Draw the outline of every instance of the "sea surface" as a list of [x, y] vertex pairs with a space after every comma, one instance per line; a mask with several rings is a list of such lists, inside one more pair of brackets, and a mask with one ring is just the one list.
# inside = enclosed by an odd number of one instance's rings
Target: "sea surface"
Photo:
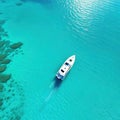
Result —
[[[14, 43], [20, 41], [23, 43], [22, 52], [13, 57], [12, 61], [9, 65], [7, 71], [12, 74], [12, 78], [17, 82], [17, 87], [12, 86], [17, 97], [14, 97], [8, 104], [7, 100], [3, 105], [3, 109], [0, 110], [2, 118], [0, 120], [120, 120], [120, 1], [118, 0], [0, 0], [0, 19], [5, 19], [4, 29], [8, 32], [9, 40]], [[55, 78], [55, 74], [66, 59], [72, 55], [76, 55], [76, 59], [75, 64], [66, 78], [56, 89], [54, 86]]]

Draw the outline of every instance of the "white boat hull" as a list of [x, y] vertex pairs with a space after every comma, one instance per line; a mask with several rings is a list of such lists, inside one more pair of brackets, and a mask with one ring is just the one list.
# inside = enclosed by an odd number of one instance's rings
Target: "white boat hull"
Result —
[[68, 58], [60, 68], [57, 73], [56, 76], [56, 78], [60, 80], [64, 80], [64, 79], [72, 67], [75, 61], [75, 55], [72, 55], [72, 56]]

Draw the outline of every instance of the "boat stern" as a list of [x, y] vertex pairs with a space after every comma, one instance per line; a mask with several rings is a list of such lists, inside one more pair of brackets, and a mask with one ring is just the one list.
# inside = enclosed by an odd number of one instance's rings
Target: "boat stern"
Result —
[[64, 75], [63, 77], [59, 72], [56, 74], [56, 78], [60, 80], [63, 80], [64, 79]]

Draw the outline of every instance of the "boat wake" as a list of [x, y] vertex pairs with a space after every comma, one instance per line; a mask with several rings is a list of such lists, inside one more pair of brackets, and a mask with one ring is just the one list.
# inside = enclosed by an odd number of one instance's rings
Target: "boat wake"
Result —
[[58, 91], [57, 90], [60, 86], [62, 82], [62, 81], [55, 78], [54, 79], [49, 86], [47, 92], [46, 90], [45, 97], [44, 96], [43, 101], [40, 108], [40, 112], [42, 112], [43, 108], [44, 109], [51, 99], [53, 95], [56, 95], [54, 94]]

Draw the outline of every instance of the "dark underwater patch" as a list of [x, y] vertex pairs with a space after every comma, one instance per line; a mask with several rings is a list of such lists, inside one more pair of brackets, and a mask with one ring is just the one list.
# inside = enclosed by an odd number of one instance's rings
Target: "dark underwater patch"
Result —
[[29, 1], [38, 3], [45, 4], [49, 4], [53, 1], [49, 0], [20, 0], [23, 2], [28, 2]]
[[20, 120], [23, 114], [23, 109], [24, 99], [24, 95], [22, 87], [17, 81], [13, 79], [12, 74], [13, 73], [6, 73], [8, 66], [11, 62], [14, 55], [18, 54], [20, 51], [21, 47], [23, 44], [22, 42], [12, 43], [11, 42], [8, 38], [9, 37], [7, 32], [5, 30], [3, 26], [5, 24], [6, 20], [0, 20], [0, 120]]
[[16, 6], [20, 6], [24, 3], [21, 2], [18, 2], [17, 1]]

